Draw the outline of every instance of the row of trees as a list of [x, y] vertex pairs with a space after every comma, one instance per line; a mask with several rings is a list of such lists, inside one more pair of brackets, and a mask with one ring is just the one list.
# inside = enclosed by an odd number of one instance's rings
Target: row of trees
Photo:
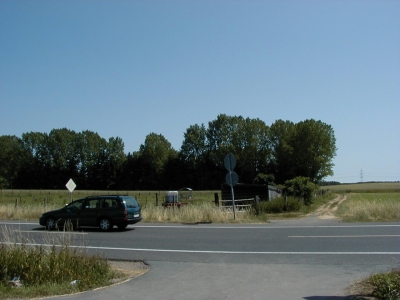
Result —
[[218, 189], [223, 182], [226, 171], [223, 166], [223, 160], [226, 154], [230, 152], [236, 157], [237, 163], [235, 170], [239, 176], [239, 181], [245, 183], [259, 182], [257, 183], [273, 182], [279, 184], [299, 176], [307, 177], [313, 182], [317, 182], [332, 174], [333, 159], [336, 154], [336, 141], [332, 127], [322, 122], [311, 119], [296, 123], [278, 120], [268, 127], [262, 120], [221, 114], [207, 126], [195, 124], [189, 127], [184, 134], [184, 138], [180, 151], [175, 150], [164, 136], [154, 133], [149, 133], [137, 152], [125, 153], [123, 140], [118, 137], [107, 140], [90, 131], [76, 132], [65, 128], [52, 130], [49, 134], [36, 132], [24, 133], [21, 138], [14, 136], [0, 136], [0, 187], [5, 188], [63, 188], [69, 178], [73, 178], [80, 189], [114, 189], [118, 190], [175, 189], [182, 187], [191, 187], [197, 189]]

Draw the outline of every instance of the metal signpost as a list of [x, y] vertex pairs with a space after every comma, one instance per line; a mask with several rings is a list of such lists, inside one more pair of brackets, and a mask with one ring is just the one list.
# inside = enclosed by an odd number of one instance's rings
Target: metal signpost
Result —
[[67, 182], [66, 186], [69, 191], [70, 197], [70, 202], [72, 202], [72, 193], [76, 187], [76, 185], [72, 179], [71, 179]]
[[237, 184], [238, 182], [238, 177], [237, 173], [233, 171], [236, 165], [236, 160], [232, 153], [229, 153], [225, 156], [224, 161], [224, 165], [228, 172], [225, 178], [227, 185], [228, 183], [231, 187], [232, 202], [234, 215], [234, 221], [236, 218], [236, 210], [234, 198], [234, 193], [233, 186]]

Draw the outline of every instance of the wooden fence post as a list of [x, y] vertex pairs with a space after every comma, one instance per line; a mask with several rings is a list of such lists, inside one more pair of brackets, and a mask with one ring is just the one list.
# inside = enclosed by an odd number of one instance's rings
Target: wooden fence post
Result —
[[219, 197], [218, 193], [214, 193], [214, 201], [216, 206], [219, 206]]

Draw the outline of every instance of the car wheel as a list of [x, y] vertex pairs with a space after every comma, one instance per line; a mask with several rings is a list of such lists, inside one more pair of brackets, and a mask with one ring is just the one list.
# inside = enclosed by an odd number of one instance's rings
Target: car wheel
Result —
[[50, 217], [46, 219], [46, 229], [49, 230], [54, 230], [56, 227], [56, 220], [54, 218]]
[[124, 224], [116, 226], [121, 230], [123, 230], [129, 225], [127, 224]]
[[111, 230], [113, 226], [111, 222], [108, 218], [104, 218], [100, 220], [99, 224], [99, 228], [103, 231], [107, 231]]

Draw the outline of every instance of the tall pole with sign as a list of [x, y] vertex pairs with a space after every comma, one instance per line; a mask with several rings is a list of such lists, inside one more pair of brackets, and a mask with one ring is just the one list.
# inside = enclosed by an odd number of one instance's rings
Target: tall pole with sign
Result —
[[237, 184], [238, 182], [238, 177], [237, 173], [233, 171], [236, 165], [236, 160], [232, 153], [229, 153], [225, 156], [224, 161], [224, 165], [228, 172], [225, 177], [226, 183], [230, 185], [231, 189], [232, 201], [233, 210], [234, 214], [234, 220], [236, 220], [236, 210], [234, 198], [234, 193], [233, 186]]
[[70, 202], [72, 202], [72, 193], [76, 187], [76, 185], [72, 179], [71, 179], [67, 182], [66, 186], [69, 192], [70, 198]]

